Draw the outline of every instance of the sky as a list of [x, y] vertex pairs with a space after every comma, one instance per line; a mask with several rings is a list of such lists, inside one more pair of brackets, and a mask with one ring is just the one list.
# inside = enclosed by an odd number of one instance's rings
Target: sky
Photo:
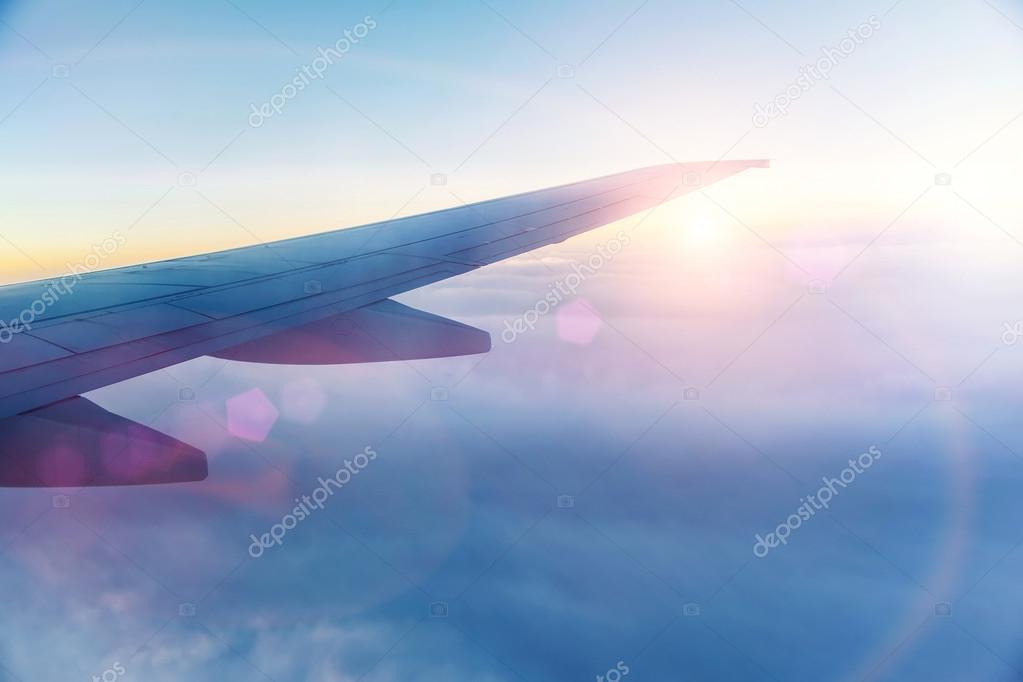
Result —
[[[207, 451], [211, 477], [199, 484], [77, 491], [63, 508], [48, 490], [0, 490], [0, 580], [11, 616], [0, 621], [0, 680], [120, 679], [423, 680], [586, 679], [628, 667], [623, 679], [789, 680], [1014, 679], [1020, 674], [1019, 518], [1023, 431], [1016, 417], [1023, 331], [1023, 201], [1013, 185], [1023, 143], [1023, 5], [1013, 0], [841, 2], [465, 2], [433, 3], [107, 2], [88, 7], [24, 1], [0, 3], [0, 283], [60, 275], [117, 230], [127, 237], [100, 267], [158, 260], [409, 215], [668, 161], [768, 158], [772, 163], [610, 227], [398, 297], [401, 302], [487, 330], [495, 346], [486, 356], [323, 368], [261, 366], [204, 358], [92, 392], [89, 399]], [[499, 335], [557, 281], [624, 229], [632, 243], [530, 332], [507, 344]], [[380, 454], [350, 483], [258, 559], [248, 543], [287, 515], [295, 500], [368, 446]], [[827, 479], [872, 445], [884, 454], [822, 512], [761, 558], [752, 549]], [[299, 92], [284, 87], [348, 32], [366, 34]], [[865, 25], [870, 32], [820, 80], [804, 71]], [[755, 115], [794, 87], [785, 114]], [[242, 430], [231, 422], [238, 400], [255, 408]], [[252, 115], [276, 100], [273, 116]]]
[[[43, 2], [8, 2], [0, 42], [5, 58], [0, 104], [4, 167], [2, 212], [4, 281], [40, 278], [59, 271], [115, 230], [130, 231], [129, 243], [108, 259], [108, 266], [154, 260], [369, 222], [672, 160], [772, 158], [776, 164], [769, 176], [713, 194], [728, 211], [768, 235], [799, 241], [842, 238], [868, 225], [876, 234], [945, 171], [955, 176], [954, 188], [979, 211], [954, 196], [949, 208], [938, 191], [914, 207], [906, 219], [933, 218], [955, 210], [976, 224], [1010, 222], [1019, 208], [1009, 184], [1019, 138], [1019, 83], [1014, 67], [1020, 57], [1018, 4], [957, 0], [936, 7], [908, 0], [894, 4], [817, 3], [620, 3], [458, 2], [437, 7], [412, 3], [304, 3], [300, 10], [267, 3], [187, 2], [168, 4], [132, 0], [76, 10]], [[765, 127], [753, 126], [754, 109], [782, 94], [810, 64], [873, 16], [880, 27]], [[250, 114], [367, 16], [377, 26], [258, 128], [249, 125]], [[717, 223], [732, 220], [728, 213], [703, 201]], [[820, 210], [833, 221], [825, 231], [812, 217]], [[435, 172], [448, 176], [447, 185], [431, 185]]]

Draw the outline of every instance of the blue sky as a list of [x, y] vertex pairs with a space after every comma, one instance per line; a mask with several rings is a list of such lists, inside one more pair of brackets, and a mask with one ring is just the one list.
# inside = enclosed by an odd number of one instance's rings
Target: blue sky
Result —
[[[1002, 332], [1023, 318], [1021, 198], [1014, 186], [1023, 138], [1023, 7], [1015, 0], [840, 2], [471, 2], [433, 3], [109, 2], [90, 7], [21, 0], [0, 5], [0, 174], [0, 272], [4, 283], [58, 274], [117, 229], [130, 238], [102, 267], [178, 256], [411, 214], [675, 159], [771, 158], [773, 168], [744, 174], [635, 219], [401, 297], [402, 302], [489, 330], [495, 349], [482, 357], [325, 368], [254, 366], [204, 358], [89, 394], [105, 408], [160, 429], [210, 453], [211, 477], [201, 484], [80, 492], [66, 509], [53, 508], [52, 491], [8, 490], [0, 494], [0, 576], [11, 614], [0, 628], [0, 679], [88, 679], [122, 662], [126, 679], [421, 680], [585, 679], [626, 661], [632, 679], [863, 679], [1010, 678], [1019, 663], [1019, 489], [1023, 435], [1015, 410], [1023, 358]], [[633, 244], [579, 291], [598, 317], [588, 343], [570, 342], [556, 313], [510, 345], [499, 341], [501, 330], [619, 229], [632, 230]], [[785, 518], [817, 482], [874, 443], [886, 458], [779, 552], [754, 560], [752, 539]], [[344, 459], [369, 445], [382, 453], [367, 471], [263, 559], [248, 557], [249, 534], [263, 532]], [[801, 68], [874, 15], [881, 28], [764, 127], [753, 125], [753, 113], [798, 80]], [[248, 115], [368, 15], [378, 24], [341, 59], [257, 129]], [[227, 401], [256, 389], [280, 412], [264, 442], [241, 441], [228, 426]], [[447, 619], [427, 616], [434, 600], [450, 604]], [[554, 506], [559, 493], [576, 496], [572, 511]], [[685, 387], [700, 387], [700, 401], [680, 401]], [[448, 401], [429, 400], [437, 385], [450, 390]], [[700, 616], [681, 616], [690, 601], [701, 604]], [[947, 600], [956, 620], [933, 615]], [[196, 616], [180, 615], [180, 603], [197, 603]], [[933, 400], [944, 386], [955, 399]]]
[[[774, 157], [776, 170], [733, 210], [770, 233], [797, 231], [815, 211], [855, 205], [847, 230], [880, 216], [892, 219], [940, 173], [979, 148], [956, 172], [957, 186], [999, 224], [1013, 214], [1004, 179], [1018, 138], [1019, 84], [1012, 66], [1021, 58], [1018, 6], [959, 0], [937, 8], [908, 0], [891, 4], [731, 3], [452, 3], [439, 7], [405, 3], [310, 3], [286, 10], [269, 3], [137, 3], [133, 1], [77, 10], [32, 1], [9, 4], [0, 40], [5, 55], [0, 132], [7, 157], [2, 222], [9, 244], [1, 254], [9, 281], [49, 275], [114, 230], [134, 225], [129, 245], [110, 260], [113, 266], [367, 222], [673, 159]], [[882, 28], [792, 105], [788, 114], [759, 129], [750, 125], [755, 104], [769, 102], [797, 79], [800, 69], [874, 15]], [[317, 48], [331, 45], [368, 15], [378, 27], [258, 130], [248, 126], [247, 117], [315, 58]], [[445, 187], [428, 184], [435, 171], [451, 175]], [[948, 209], [925, 202], [918, 209], [938, 217]], [[195, 174], [198, 185], [178, 187], [181, 173]], [[556, 78], [562, 64], [571, 65], [574, 78]]]

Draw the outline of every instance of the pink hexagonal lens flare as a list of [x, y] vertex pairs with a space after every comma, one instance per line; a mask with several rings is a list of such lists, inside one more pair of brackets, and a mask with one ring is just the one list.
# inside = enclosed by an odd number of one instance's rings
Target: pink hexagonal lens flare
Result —
[[226, 401], [227, 412], [228, 430], [231, 434], [239, 438], [256, 442], [261, 442], [265, 440], [279, 417], [279, 411], [261, 390], [256, 387], [248, 391], [235, 396]]
[[557, 309], [556, 318], [558, 335], [561, 340], [578, 345], [587, 345], [591, 343], [602, 326], [602, 321], [596, 314], [589, 303], [582, 298], [565, 304]]

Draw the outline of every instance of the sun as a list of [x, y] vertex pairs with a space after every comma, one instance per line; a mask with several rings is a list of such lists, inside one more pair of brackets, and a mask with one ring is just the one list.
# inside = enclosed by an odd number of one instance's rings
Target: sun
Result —
[[697, 247], [710, 247], [719, 244], [722, 239], [722, 232], [720, 224], [713, 218], [706, 214], [697, 214], [683, 218], [681, 226], [681, 238], [686, 245]]

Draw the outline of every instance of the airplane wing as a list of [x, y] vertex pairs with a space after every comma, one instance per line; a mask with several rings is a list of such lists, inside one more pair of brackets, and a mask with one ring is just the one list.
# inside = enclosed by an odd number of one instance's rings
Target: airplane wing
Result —
[[[17, 458], [0, 450], [0, 485], [115, 485], [202, 479], [207, 473], [202, 453], [157, 433], [104, 411], [79, 394], [208, 354], [237, 360], [289, 364], [337, 364], [486, 352], [491, 345], [487, 333], [402, 306], [389, 297], [550, 244], [653, 207], [751, 167], [765, 167], [768, 162], [755, 160], [661, 165], [416, 216], [220, 252], [0, 287], [0, 434], [20, 433]], [[71, 466], [37, 465], [54, 446], [44, 435], [52, 430], [71, 440], [86, 429], [89, 442], [103, 443], [103, 434], [118, 433], [125, 442], [149, 444], [134, 466], [117, 468], [101, 444], [89, 449]], [[16, 460], [18, 465], [5, 472], [4, 463]]]

